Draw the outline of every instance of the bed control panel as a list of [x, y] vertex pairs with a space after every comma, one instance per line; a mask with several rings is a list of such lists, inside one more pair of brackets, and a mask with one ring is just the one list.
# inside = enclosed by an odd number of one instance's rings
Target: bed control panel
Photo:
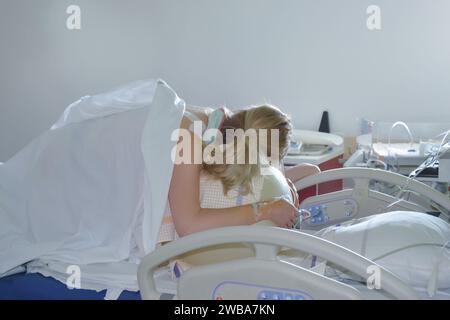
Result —
[[329, 221], [329, 217], [327, 213], [327, 206], [325, 205], [314, 205], [316, 206], [311, 206], [308, 211], [311, 213], [311, 217], [308, 222], [311, 225], [320, 225], [325, 224]]
[[246, 292], [247, 298], [253, 300], [312, 300], [312, 297], [305, 292], [286, 288], [278, 288], [267, 286], [252, 284], [242, 282], [226, 281], [219, 284], [214, 290], [212, 299], [217, 300], [222, 300], [233, 299], [234, 293], [237, 292]]
[[305, 221], [303, 227], [310, 227], [314, 229], [342, 222], [353, 218], [356, 216], [358, 207], [356, 201], [352, 199], [348, 198], [349, 199], [341, 199], [329, 201], [323, 201], [319, 204], [310, 204], [302, 205], [301, 208], [306, 210], [311, 213], [311, 218]]
[[309, 300], [310, 298], [309, 296], [302, 294], [291, 292], [292, 291], [286, 292], [280, 291], [262, 290], [264, 291], [260, 291], [258, 295], [257, 300]]

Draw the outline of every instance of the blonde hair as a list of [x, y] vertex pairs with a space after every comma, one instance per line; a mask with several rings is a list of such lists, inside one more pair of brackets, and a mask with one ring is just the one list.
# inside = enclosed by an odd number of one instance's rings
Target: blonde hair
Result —
[[[282, 112], [277, 107], [270, 105], [262, 105], [253, 107], [228, 114], [222, 130], [223, 137], [227, 136], [224, 131], [228, 128], [239, 129], [246, 131], [249, 129], [264, 129], [268, 130], [275, 129], [279, 129], [279, 148], [278, 153], [280, 161], [286, 155], [290, 141], [290, 136], [292, 128], [290, 117]], [[244, 164], [211, 164], [203, 163], [203, 170], [214, 178], [220, 180], [222, 183], [225, 195], [235, 187], [240, 186], [244, 196], [253, 191], [252, 182], [254, 177], [260, 174], [261, 161], [254, 165], [248, 161], [249, 147], [247, 139], [245, 139], [245, 143], [243, 144], [244, 150], [238, 150], [236, 146], [234, 152], [236, 156], [239, 152], [244, 152], [246, 159]], [[267, 138], [267, 155], [272, 155], [270, 133]]]

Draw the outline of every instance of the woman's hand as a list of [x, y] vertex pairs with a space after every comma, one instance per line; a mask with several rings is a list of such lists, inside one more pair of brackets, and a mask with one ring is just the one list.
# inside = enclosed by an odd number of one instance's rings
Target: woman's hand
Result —
[[282, 199], [275, 201], [271, 202], [265, 205], [261, 209], [262, 215], [260, 216], [261, 220], [269, 220], [273, 222], [276, 226], [284, 228], [293, 228], [296, 222], [297, 218], [297, 209], [289, 201]]

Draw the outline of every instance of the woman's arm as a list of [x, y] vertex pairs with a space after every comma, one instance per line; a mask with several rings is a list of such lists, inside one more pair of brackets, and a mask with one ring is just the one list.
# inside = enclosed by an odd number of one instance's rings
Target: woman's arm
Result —
[[199, 198], [199, 189], [200, 165], [191, 165], [182, 164], [175, 165], [169, 192], [169, 201], [175, 228], [179, 236], [185, 236], [189, 234], [210, 229], [229, 226], [250, 225], [263, 220], [270, 220], [280, 227], [290, 228], [295, 224], [296, 216], [296, 208], [288, 202], [283, 200], [276, 201], [266, 205], [261, 208], [261, 215], [257, 218], [254, 213], [251, 205], [219, 209], [209, 209], [200, 207]]
[[201, 165], [187, 164], [180, 164], [174, 166], [173, 174], [169, 192], [169, 201], [175, 226], [177, 233], [181, 236], [200, 231], [219, 227], [254, 224], [256, 220], [251, 206], [243, 206], [230, 209], [201, 209], [199, 201], [199, 186]]
[[294, 201], [296, 207], [299, 208], [300, 204], [297, 190], [294, 183], [308, 176], [320, 173], [321, 171], [319, 167], [314, 165], [308, 164], [301, 164], [296, 166], [285, 169], [285, 176], [288, 183], [289, 184]]
[[[206, 209], [200, 207], [200, 179], [201, 165], [195, 164], [175, 164], [173, 171], [171, 183], [169, 191], [169, 201], [173, 219], [178, 235], [183, 236], [193, 233], [209, 229], [229, 226], [250, 225], [262, 220], [272, 220], [277, 226], [284, 227], [290, 227], [295, 223], [296, 215], [296, 209], [286, 201], [277, 201], [269, 204], [261, 208], [261, 216], [256, 218], [251, 205], [220, 209]], [[194, 136], [191, 137], [195, 140]]]
[[[180, 157], [174, 167], [169, 192], [169, 202], [176, 231], [181, 236], [200, 231], [224, 226], [247, 225], [255, 223], [255, 217], [251, 206], [245, 206], [234, 208], [233, 209], [205, 210], [200, 207], [200, 175], [202, 164], [195, 164], [195, 145], [201, 149], [202, 141], [188, 129], [188, 135], [184, 135], [184, 139], [190, 139], [190, 150], [182, 149], [186, 146], [181, 139], [177, 147], [177, 156]], [[189, 125], [190, 121], [183, 121], [181, 127], [186, 130]], [[191, 163], [181, 163], [180, 158], [185, 159], [189, 159]], [[186, 151], [190, 151], [190, 155], [184, 155]]]
[[296, 166], [287, 168], [285, 170], [285, 177], [295, 183], [296, 182], [308, 176], [317, 174], [321, 172], [320, 168], [318, 166], [309, 164], [301, 164]]

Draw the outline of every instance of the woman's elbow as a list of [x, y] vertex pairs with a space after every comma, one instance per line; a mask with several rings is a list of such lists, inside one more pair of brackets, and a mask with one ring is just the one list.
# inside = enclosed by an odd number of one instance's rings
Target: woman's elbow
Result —
[[321, 173], [321, 171], [320, 167], [316, 165], [311, 165], [310, 163], [309, 167], [310, 173], [309, 175], [313, 175]]
[[177, 234], [180, 238], [187, 236], [193, 233], [193, 231], [188, 227], [184, 227], [185, 226], [181, 227], [175, 227], [175, 230]]
[[178, 222], [179, 223], [174, 223], [174, 227], [177, 235], [180, 237], [184, 237], [192, 233], [192, 231], [190, 226], [188, 223]]
[[195, 219], [196, 218], [192, 217], [191, 218], [185, 219], [180, 220], [174, 219], [174, 225], [176, 233], [179, 237], [184, 237], [196, 232], [197, 231], [195, 227]]
[[309, 176], [315, 175], [320, 173], [321, 169], [316, 165], [310, 164], [303, 164], [296, 166], [286, 171], [286, 177], [293, 181], [294, 183]]

